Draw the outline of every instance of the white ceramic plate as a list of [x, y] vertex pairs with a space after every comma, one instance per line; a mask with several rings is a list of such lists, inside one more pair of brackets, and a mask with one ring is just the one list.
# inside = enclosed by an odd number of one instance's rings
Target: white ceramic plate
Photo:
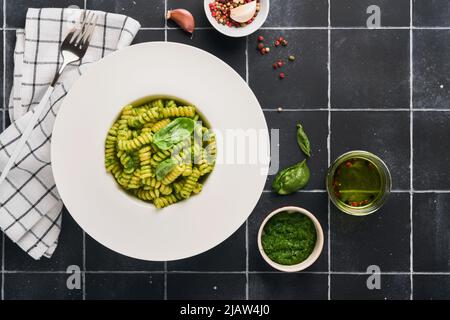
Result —
[[[229, 164], [217, 163], [215, 169], [207, 180], [201, 193], [187, 200], [160, 210], [155, 209], [153, 205], [133, 198], [120, 189], [111, 175], [106, 173], [104, 166], [104, 141], [108, 130], [118, 115], [123, 106], [146, 96], [157, 95], [175, 96], [195, 104], [210, 123], [213, 129], [220, 132], [231, 129], [255, 129], [263, 133], [260, 137], [260, 142], [270, 144], [266, 122], [257, 99], [242, 78], [229, 66], [211, 54], [193, 47], [174, 43], [152, 42], [133, 46], [112, 54], [92, 66], [72, 88], [66, 98], [58, 114], [53, 133], [52, 148], [53, 171], [59, 192], [68, 210], [80, 226], [92, 237], [109, 248], [125, 255], [146, 260], [160, 261], [186, 258], [203, 252], [217, 245], [226, 239], [242, 225], [255, 207], [266, 181], [268, 156], [254, 164]], [[219, 146], [218, 159], [226, 155]], [[228, 138], [224, 135], [225, 146]]]

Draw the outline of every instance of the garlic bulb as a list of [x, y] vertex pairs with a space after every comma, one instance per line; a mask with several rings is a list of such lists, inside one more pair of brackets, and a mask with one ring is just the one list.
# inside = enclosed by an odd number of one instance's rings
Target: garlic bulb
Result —
[[248, 21], [253, 18], [256, 12], [257, 8], [257, 1], [255, 0], [253, 1], [237, 7], [233, 9], [231, 9], [230, 14], [230, 18], [239, 23], [244, 23]]
[[184, 30], [192, 34], [194, 32], [195, 26], [195, 21], [193, 15], [188, 11], [184, 9], [175, 9], [173, 10], [169, 10], [166, 15], [166, 19], [170, 19], [174, 21], [176, 23]]

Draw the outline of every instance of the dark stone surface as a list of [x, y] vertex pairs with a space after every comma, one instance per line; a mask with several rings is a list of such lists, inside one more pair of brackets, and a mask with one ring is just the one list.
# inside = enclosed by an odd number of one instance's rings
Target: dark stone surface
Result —
[[414, 271], [419, 272], [450, 272], [450, 260], [449, 256], [450, 246], [450, 236], [449, 232], [450, 226], [450, 194], [432, 193], [415, 194], [413, 205], [413, 233], [414, 237], [413, 241], [414, 245]]
[[410, 299], [411, 283], [409, 275], [396, 275], [384, 274], [380, 276], [380, 289], [372, 288], [374, 289], [368, 289], [367, 282], [370, 275], [338, 274], [333, 274], [331, 277], [331, 299], [350, 300], [406, 300]]
[[160, 262], [154, 262], [141, 260], [128, 257], [115, 252], [105, 247], [87, 235], [86, 236], [86, 270], [91, 271], [164, 271], [164, 263]]
[[[184, 31], [180, 30], [168, 30], [168, 41], [178, 42], [194, 46], [214, 54], [232, 67], [245, 79], [246, 66], [245, 55], [245, 38], [233, 39], [218, 33], [217, 31], [210, 29], [197, 30], [194, 34], [192, 40]], [[220, 86], [218, 83], [218, 90]]]
[[408, 272], [410, 268], [410, 203], [409, 194], [405, 193], [391, 194], [386, 204], [378, 211], [368, 216], [362, 217], [352, 216], [339, 212], [337, 208], [332, 205], [331, 210], [331, 270], [341, 272], [366, 272], [368, 267], [372, 265], [378, 266], [382, 272]]
[[413, 9], [414, 7], [413, 22], [414, 26], [440, 26], [438, 27], [446, 26], [450, 26], [450, 2], [447, 0], [413, 0]]
[[353, 150], [365, 150], [373, 153], [379, 156], [387, 164], [392, 176], [393, 189], [409, 189], [410, 183], [410, 116], [409, 112], [375, 111], [362, 111], [344, 112], [339, 111], [332, 112], [331, 127], [331, 162], [344, 153]]
[[331, 35], [331, 104], [333, 108], [409, 108], [410, 102], [409, 34], [409, 30], [332, 30]]
[[127, 15], [135, 19], [140, 23], [142, 27], [164, 27], [165, 23], [165, 7], [164, 0], [136, 0], [132, 1], [128, 0], [87, 0], [87, 9], [99, 10], [112, 12]]
[[14, 0], [12, 1], [8, 0], [4, 0], [6, 9], [6, 27], [15, 28], [23, 28], [25, 25], [25, 19], [28, 8], [40, 8], [51, 7], [64, 8], [68, 7], [72, 5], [77, 6], [80, 8], [84, 8], [84, 0]]
[[270, 0], [270, 8], [269, 15], [264, 26], [265, 27], [311, 27], [328, 26], [328, 0]]
[[262, 300], [326, 300], [328, 295], [327, 285], [328, 283], [328, 276], [325, 274], [288, 273], [287, 273], [263, 273], [259, 274], [250, 274], [249, 277], [250, 282], [249, 289], [249, 299]]
[[414, 287], [413, 292], [413, 298], [419, 300], [448, 300], [450, 296], [450, 275], [413, 275], [413, 283]]
[[234, 271], [245, 271], [246, 267], [245, 227], [245, 223], [243, 226], [225, 241], [212, 249], [202, 254], [186, 259], [168, 262], [168, 270], [183, 271], [219, 271], [223, 272]]
[[124, 273], [115, 274], [105, 273], [88, 273], [86, 276], [86, 299], [104, 299], [108, 300], [112, 299], [117, 300], [160, 300], [164, 298], [164, 275], [160, 273], [156, 274], [148, 273], [138, 273], [134, 274]]
[[167, 298], [177, 300], [183, 299], [196, 300], [225, 299], [229, 300], [240, 299], [245, 299], [245, 288], [246, 278], [245, 274], [219, 274], [183, 273], [178, 274], [171, 273], [167, 275]]
[[[263, 108], [275, 109], [279, 107], [288, 108], [326, 108], [328, 103], [327, 84], [327, 31], [323, 30], [262, 30], [248, 38], [249, 82]], [[271, 47], [271, 53], [262, 56], [257, 48], [257, 35], [265, 36], [265, 44]], [[282, 35], [289, 43], [287, 47], [273, 48], [273, 42]], [[278, 59], [282, 59], [287, 63], [282, 69], [274, 70], [272, 66]], [[293, 62], [286, 62], [290, 54], [297, 56]], [[280, 71], [284, 72], [286, 76], [283, 80], [278, 79]]]
[[67, 300], [77, 300], [82, 299], [82, 289], [75, 289], [71, 290], [67, 287], [66, 282], [69, 275], [64, 273], [9, 273], [4, 275], [4, 300], [29, 300], [31, 299], [46, 300], [62, 299]]
[[448, 140], [450, 133], [450, 112], [414, 112], [414, 146], [414, 162], [413, 167], [414, 175], [414, 190], [446, 190], [450, 189], [450, 171], [448, 165], [450, 158], [450, 150], [447, 146]]
[[410, 26], [410, 0], [397, 0], [393, 1], [389, 0], [331, 0], [331, 25], [334, 27], [367, 27], [367, 19], [373, 14], [371, 10], [367, 14], [368, 6], [375, 5], [380, 8], [380, 25], [383, 27], [406, 26]]
[[413, 56], [414, 72], [414, 85], [413, 98], [414, 108], [423, 108], [450, 109], [450, 57], [449, 53], [450, 49], [450, 30], [414, 30], [414, 52]]

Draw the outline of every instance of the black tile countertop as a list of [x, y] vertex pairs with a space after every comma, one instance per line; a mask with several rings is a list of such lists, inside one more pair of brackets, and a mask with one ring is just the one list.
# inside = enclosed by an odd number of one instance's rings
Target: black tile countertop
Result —
[[[211, 52], [232, 66], [250, 85], [261, 103], [269, 128], [280, 129], [279, 155], [282, 167], [293, 164], [300, 154], [295, 142], [295, 123], [302, 122], [312, 141], [311, 180], [306, 189], [289, 196], [277, 196], [270, 192], [271, 176], [259, 202], [249, 219], [236, 233], [218, 247], [193, 258], [168, 263], [139, 261], [111, 252], [84, 233], [65, 210], [60, 245], [51, 260], [33, 261], [7, 238], [1, 236], [1, 299], [51, 298], [60, 299], [185, 299], [450, 299], [450, 150], [448, 141], [450, 136], [450, 1], [443, 0], [272, 0], [270, 15], [262, 30], [248, 38], [232, 39], [222, 36], [210, 26], [203, 13], [203, 0], [0, 0], [0, 40], [3, 45], [0, 60], [3, 66], [0, 89], [4, 107], [0, 110], [0, 126], [3, 130], [9, 123], [6, 106], [13, 78], [13, 55], [16, 29], [23, 27], [27, 7], [66, 7], [71, 5], [126, 14], [140, 21], [142, 28], [134, 42], [163, 40], [187, 43]], [[324, 228], [325, 242], [323, 253], [313, 266], [304, 272], [289, 274], [277, 272], [267, 266], [258, 253], [256, 235], [260, 222], [270, 211], [284, 205], [299, 205], [314, 212]], [[328, 163], [341, 154], [352, 149], [364, 149], [376, 153], [387, 162], [393, 177], [393, 192], [385, 206], [375, 214], [362, 218], [345, 215], [328, 203], [324, 180]], [[258, 33], [270, 39], [282, 35], [291, 41], [287, 49], [298, 57], [287, 73], [287, 79], [280, 81], [270, 66], [274, 56], [261, 56], [255, 48]], [[198, 28], [193, 39], [189, 38], [171, 22], [166, 25], [164, 18], [165, 8], [186, 7], [195, 14]], [[381, 7], [381, 29], [372, 30], [366, 28], [367, 8], [370, 4]], [[381, 269], [381, 289], [368, 290], [366, 269], [374, 264]], [[79, 266], [82, 276], [81, 289], [67, 289], [67, 271], [69, 266]]]

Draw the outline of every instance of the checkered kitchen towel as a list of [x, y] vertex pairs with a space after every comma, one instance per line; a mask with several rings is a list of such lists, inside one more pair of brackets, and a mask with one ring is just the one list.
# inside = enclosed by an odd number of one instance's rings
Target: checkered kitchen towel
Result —
[[[67, 67], [51, 95], [48, 112], [41, 116], [25, 147], [5, 181], [0, 187], [0, 227], [9, 238], [35, 259], [39, 259], [43, 256], [49, 258], [56, 248], [61, 227], [61, 212], [63, 205], [58, 193], [52, 174], [50, 158], [50, 140], [55, 117], [63, 99], [74, 82], [90, 64], [114, 51], [130, 45], [140, 27], [137, 21], [122, 15], [98, 12], [99, 17], [94, 35], [87, 53], [78, 65]], [[0, 170], [6, 165], [7, 161], [29, 120], [33, 109], [41, 99], [62, 62], [59, 47], [65, 36], [80, 18], [83, 11], [78, 9], [69, 9], [45, 8], [45, 9], [28, 9], [24, 30], [18, 30], [14, 58], [14, 83], [9, 105], [9, 113], [12, 123], [0, 136]]]

